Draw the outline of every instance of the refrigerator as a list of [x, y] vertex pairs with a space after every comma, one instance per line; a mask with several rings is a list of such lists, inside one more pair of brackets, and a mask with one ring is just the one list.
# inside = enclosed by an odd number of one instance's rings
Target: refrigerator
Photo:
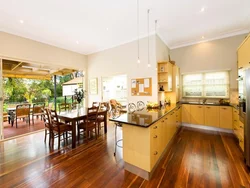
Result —
[[244, 152], [245, 162], [248, 167], [250, 167], [250, 68], [242, 70], [241, 68], [239, 71], [239, 76], [238, 80], [239, 82], [238, 86], [239, 90], [239, 119], [244, 125]]

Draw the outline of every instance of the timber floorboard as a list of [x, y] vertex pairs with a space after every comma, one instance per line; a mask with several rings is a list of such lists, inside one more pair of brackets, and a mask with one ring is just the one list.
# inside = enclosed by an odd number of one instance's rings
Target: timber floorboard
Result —
[[[245, 166], [243, 154], [237, 144], [237, 141], [233, 134], [182, 127], [175, 137], [171, 145], [157, 167], [151, 180], [147, 181], [131, 173], [124, 170], [124, 163], [122, 159], [122, 149], [118, 148], [116, 157], [113, 156], [114, 148], [114, 123], [108, 122], [108, 134], [102, 134], [97, 140], [93, 139], [86, 143], [80, 141], [75, 149], [71, 149], [70, 141], [66, 147], [63, 142], [59, 151], [57, 148], [57, 141], [53, 149], [48, 148], [48, 143], [43, 143], [44, 132], [37, 133], [2, 142], [0, 142], [0, 187], [86, 187], [131, 187], [135, 188], [154, 187], [172, 188], [199, 187], [227, 187], [250, 187], [250, 180], [249, 169]], [[121, 129], [117, 132], [121, 135]]]

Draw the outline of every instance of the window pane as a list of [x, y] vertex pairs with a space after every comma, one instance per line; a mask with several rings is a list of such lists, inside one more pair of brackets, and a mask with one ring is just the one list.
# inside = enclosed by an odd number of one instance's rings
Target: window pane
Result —
[[228, 71], [224, 71], [222, 72], [214, 72], [197, 74], [193, 74], [183, 75], [183, 97], [201, 97], [222, 98], [229, 98], [229, 73]]

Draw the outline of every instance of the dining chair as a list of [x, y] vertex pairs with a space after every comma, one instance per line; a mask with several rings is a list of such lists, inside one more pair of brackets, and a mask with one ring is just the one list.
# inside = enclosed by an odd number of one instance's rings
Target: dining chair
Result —
[[41, 116], [41, 121], [42, 119], [43, 111], [41, 110], [45, 107], [45, 103], [41, 103], [43, 104], [33, 104], [32, 113], [32, 121], [34, 125], [34, 117], [36, 116], [38, 119], [38, 116]]
[[[20, 119], [25, 119], [27, 124], [27, 122], [28, 122], [30, 126], [30, 104], [21, 104], [16, 106], [15, 116], [14, 120], [16, 121], [16, 129], [17, 127], [17, 120]], [[13, 127], [13, 123], [14, 123], [12, 120], [12, 125]]]
[[98, 123], [97, 119], [98, 113], [99, 108], [94, 106], [89, 108], [87, 110], [87, 117], [83, 122], [79, 122], [77, 126], [78, 132], [78, 142], [80, 139], [81, 129], [83, 129], [82, 134], [83, 132], [83, 137], [84, 135], [84, 131], [86, 134], [86, 140], [88, 144], [89, 132], [94, 130], [95, 128], [95, 136], [97, 140], [97, 129]]
[[63, 111], [71, 110], [70, 109], [70, 104], [68, 103], [61, 103], [58, 105], [59, 109], [59, 113]]
[[[72, 131], [72, 126], [71, 126], [68, 124], [60, 122], [58, 116], [57, 117], [57, 112], [55, 110], [45, 109], [48, 111], [50, 119], [49, 117], [50, 135], [51, 141], [51, 146], [55, 145], [54, 144], [54, 138], [58, 137], [58, 150], [60, 147], [61, 136], [63, 136], [63, 140], [65, 141], [66, 140], [66, 144], [68, 144], [68, 132]], [[66, 138], [65, 137], [66, 134]]]
[[92, 108], [93, 106], [98, 107], [100, 106], [100, 103], [98, 102], [93, 102], [92, 104]]
[[49, 145], [51, 145], [51, 138], [50, 129], [51, 121], [47, 107], [46, 110], [44, 107], [42, 110], [43, 115], [42, 113], [42, 115], [43, 121], [44, 119], [45, 129], [45, 133], [44, 142], [46, 142], [47, 136], [48, 134], [49, 136]]
[[[98, 128], [98, 137], [100, 135], [100, 131], [102, 127], [101, 124], [102, 123], [106, 122], [105, 121], [105, 119], [104, 115], [99, 115], [97, 116]], [[108, 113], [109, 111], [109, 103], [107, 102], [101, 102], [100, 105], [99, 109], [102, 110], [107, 110]]]

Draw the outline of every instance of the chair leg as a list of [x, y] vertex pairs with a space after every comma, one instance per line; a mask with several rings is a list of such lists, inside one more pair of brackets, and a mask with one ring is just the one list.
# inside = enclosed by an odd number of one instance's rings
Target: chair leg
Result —
[[16, 119], [16, 129], [17, 127], [17, 117]]
[[60, 149], [60, 136], [61, 136], [59, 132], [58, 134], [58, 149]]
[[44, 142], [46, 143], [47, 131], [47, 129], [45, 129], [45, 135]]
[[117, 125], [114, 126], [116, 126], [115, 129], [115, 144], [114, 142], [115, 147], [114, 156], [116, 156], [116, 149], [117, 145], [116, 147], [117, 137]]
[[64, 133], [66, 134], [66, 143], [68, 146], [68, 132]]
[[34, 116], [32, 114], [32, 120], [34, 126]]

